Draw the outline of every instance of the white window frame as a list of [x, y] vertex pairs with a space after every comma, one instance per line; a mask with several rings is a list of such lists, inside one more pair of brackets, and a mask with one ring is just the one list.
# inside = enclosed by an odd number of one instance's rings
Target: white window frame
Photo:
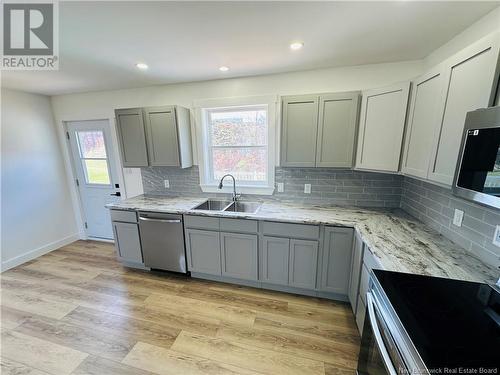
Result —
[[268, 157], [267, 174], [267, 183], [255, 183], [239, 181], [236, 182], [237, 192], [245, 194], [272, 195], [274, 191], [275, 179], [276, 139], [276, 128], [277, 106], [278, 99], [277, 96], [253, 96], [251, 97], [227, 98], [200, 100], [194, 103], [196, 122], [195, 131], [197, 142], [198, 163], [200, 172], [200, 186], [203, 192], [214, 193], [232, 193], [232, 182], [225, 183], [222, 190], [218, 190], [218, 181], [214, 181], [211, 175], [212, 168], [210, 165], [209, 148], [208, 115], [209, 110], [220, 109], [227, 110], [253, 106], [258, 107], [267, 107], [267, 132], [267, 153]]

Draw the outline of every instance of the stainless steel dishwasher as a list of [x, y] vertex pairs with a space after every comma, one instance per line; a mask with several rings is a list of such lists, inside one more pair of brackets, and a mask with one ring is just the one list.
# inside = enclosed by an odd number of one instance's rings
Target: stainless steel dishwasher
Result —
[[139, 225], [144, 262], [145, 266], [152, 268], [177, 272], [186, 273], [187, 271], [182, 215], [168, 214], [149, 212], [139, 212]]

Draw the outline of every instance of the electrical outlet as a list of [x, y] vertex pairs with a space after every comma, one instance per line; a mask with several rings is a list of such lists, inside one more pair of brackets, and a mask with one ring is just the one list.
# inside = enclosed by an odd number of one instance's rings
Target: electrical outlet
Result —
[[164, 187], [168, 189], [170, 188], [170, 185], [169, 180], [164, 180]]
[[497, 225], [496, 228], [494, 235], [493, 240], [492, 242], [495, 246], [500, 247], [500, 225]]
[[304, 193], [307, 194], [311, 194], [311, 184], [304, 184]]
[[284, 183], [280, 182], [282, 183], [277, 183], [277, 188], [278, 192], [282, 193], [283, 191], [284, 193]]
[[461, 227], [463, 219], [464, 213], [464, 211], [457, 209], [455, 209], [454, 213], [453, 224], [456, 226]]

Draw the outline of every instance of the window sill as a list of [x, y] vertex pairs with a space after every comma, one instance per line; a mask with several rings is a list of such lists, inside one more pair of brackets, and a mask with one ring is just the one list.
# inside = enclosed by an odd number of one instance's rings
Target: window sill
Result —
[[[264, 186], [243, 186], [236, 184], [236, 190], [238, 194], [244, 194], [265, 195], [272, 195], [274, 191], [274, 187]], [[216, 193], [233, 194], [233, 189], [232, 184], [225, 185], [222, 189], [218, 189], [217, 185], [204, 185], [200, 184], [202, 191], [208, 193]]]

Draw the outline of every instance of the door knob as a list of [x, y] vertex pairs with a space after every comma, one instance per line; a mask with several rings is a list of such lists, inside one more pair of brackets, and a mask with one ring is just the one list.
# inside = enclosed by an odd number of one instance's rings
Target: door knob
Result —
[[121, 196], [121, 193], [120, 192], [116, 192], [109, 195], [116, 196]]

